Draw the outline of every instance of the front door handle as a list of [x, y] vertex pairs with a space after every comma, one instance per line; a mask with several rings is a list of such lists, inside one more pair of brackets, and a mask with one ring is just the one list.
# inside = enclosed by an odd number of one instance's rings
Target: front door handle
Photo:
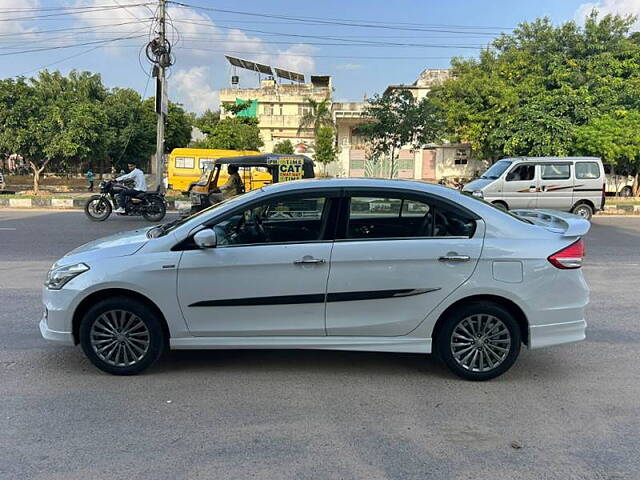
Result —
[[456, 262], [454, 263], [466, 262], [470, 260], [470, 256], [464, 255], [450, 254], [443, 256], [441, 256], [437, 259], [441, 262]]
[[318, 259], [311, 257], [306, 256], [301, 259], [297, 260], [296, 259], [293, 263], [297, 265], [318, 264], [323, 264], [326, 262], [325, 259]]

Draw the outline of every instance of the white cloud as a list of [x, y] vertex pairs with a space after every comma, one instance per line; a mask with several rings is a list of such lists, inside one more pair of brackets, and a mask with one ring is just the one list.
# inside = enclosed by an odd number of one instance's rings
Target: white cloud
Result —
[[[29, 32], [34, 29], [28, 27], [29, 19], [19, 19], [17, 20], [4, 21], [0, 22], [0, 33], [4, 34], [9, 33], [24, 33]], [[22, 0], [21, 2], [17, 2], [14, 0], [0, 0], [0, 10], [3, 11], [17, 8], [18, 10], [36, 8], [40, 5], [38, 0]], [[4, 14], [8, 17], [28, 17], [30, 13], [26, 12], [22, 13], [18, 12], [16, 13]], [[25, 36], [20, 35], [19, 40], [23, 40]]]
[[363, 64], [351, 63], [345, 63], [341, 64], [338, 64], [333, 67], [337, 70], [349, 71], [358, 70], [363, 68]]
[[169, 94], [173, 96], [175, 101], [183, 104], [188, 111], [192, 111], [197, 113], [201, 113], [208, 109], [217, 110], [219, 103], [219, 91], [213, 88], [211, 83], [212, 77], [210, 68], [205, 66], [200, 66], [187, 69], [179, 69], [173, 72], [170, 79]]
[[[206, 13], [190, 8], [171, 5], [168, 9], [171, 21], [167, 28], [169, 40], [173, 42], [175, 61], [169, 80], [169, 94], [171, 99], [183, 103], [188, 110], [201, 112], [209, 108], [218, 108], [219, 89], [228, 86], [230, 67], [223, 55], [225, 53], [261, 63], [306, 74], [313, 73], [316, 66], [312, 56], [316, 48], [303, 43], [293, 44], [287, 48], [275, 49], [260, 38], [236, 28], [220, 28]], [[123, 45], [144, 45], [148, 40], [149, 24], [148, 20], [155, 13], [144, 6], [139, 6], [79, 13], [75, 14], [77, 26], [87, 26], [96, 27], [96, 36], [103, 24], [130, 23], [126, 25], [108, 27], [110, 34], [94, 38], [109, 38], [125, 35], [144, 34], [145, 37], [111, 44], [103, 50], [110, 55], [138, 55], [138, 50]], [[131, 0], [77, 0], [76, 6], [126, 5]], [[257, 75], [244, 71], [241, 75], [243, 87], [255, 84]], [[13, 0], [0, 0], [0, 2], [10, 2]]]
[[[635, 15], [640, 17], [640, 0], [597, 0], [599, 1], [585, 3], [581, 4], [578, 8], [575, 15], [576, 20], [580, 23], [584, 22], [586, 16], [590, 14], [592, 10], [596, 9], [601, 15], [612, 14], [629, 15], [627, 14]], [[640, 21], [636, 21], [634, 25], [634, 30], [640, 30]]]

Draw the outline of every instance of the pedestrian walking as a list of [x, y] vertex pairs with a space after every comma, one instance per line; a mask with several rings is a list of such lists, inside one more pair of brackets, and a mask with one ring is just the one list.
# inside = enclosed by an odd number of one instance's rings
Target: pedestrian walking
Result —
[[93, 192], [94, 190], [94, 174], [91, 168], [89, 168], [86, 174], [86, 178], [88, 182], [88, 191]]

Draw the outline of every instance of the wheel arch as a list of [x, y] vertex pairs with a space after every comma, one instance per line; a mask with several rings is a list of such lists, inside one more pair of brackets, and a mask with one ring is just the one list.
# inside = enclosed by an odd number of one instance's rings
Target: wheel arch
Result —
[[490, 202], [492, 203], [491, 204], [495, 206], [505, 206], [503, 207], [507, 210], [509, 210], [509, 206], [507, 202], [503, 200], [494, 200]]
[[595, 213], [597, 210], [594, 203], [591, 200], [587, 199], [579, 199], [579, 200], [575, 202], [571, 208], [571, 212], [572, 211], [578, 206], [584, 204], [588, 205], [592, 210]]
[[152, 310], [160, 321], [167, 344], [169, 343], [170, 333], [165, 316], [156, 304], [146, 296], [138, 292], [122, 288], [109, 288], [96, 291], [84, 298], [77, 307], [74, 312], [72, 320], [72, 331], [74, 344], [79, 344], [79, 338], [80, 324], [84, 316], [90, 308], [98, 302], [105, 299], [115, 297], [126, 297], [144, 304]]
[[433, 346], [437, 337], [449, 315], [457, 308], [463, 305], [476, 302], [490, 302], [501, 306], [509, 311], [517, 322], [520, 328], [521, 337], [522, 341], [525, 345], [529, 345], [529, 322], [523, 310], [513, 301], [504, 297], [498, 295], [482, 294], [469, 296], [458, 300], [447, 307], [439, 317], [434, 326], [432, 334]]

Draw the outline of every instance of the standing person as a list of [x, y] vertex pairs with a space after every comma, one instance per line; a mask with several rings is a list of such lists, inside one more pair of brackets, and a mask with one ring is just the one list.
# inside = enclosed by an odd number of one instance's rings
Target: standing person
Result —
[[92, 168], [89, 168], [86, 174], [86, 178], [88, 182], [88, 191], [93, 192], [94, 190], [94, 174], [92, 170]]
[[120, 176], [116, 178], [117, 181], [132, 180], [134, 181], [134, 189], [125, 189], [118, 194], [118, 199], [119, 207], [113, 213], [126, 213], [125, 208], [124, 208], [127, 202], [127, 198], [146, 191], [146, 181], [143, 173], [140, 169], [136, 168], [136, 163], [130, 162], [128, 166], [130, 173]]

